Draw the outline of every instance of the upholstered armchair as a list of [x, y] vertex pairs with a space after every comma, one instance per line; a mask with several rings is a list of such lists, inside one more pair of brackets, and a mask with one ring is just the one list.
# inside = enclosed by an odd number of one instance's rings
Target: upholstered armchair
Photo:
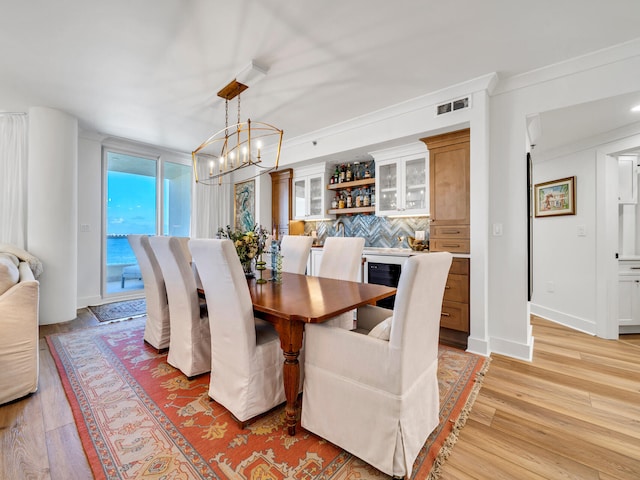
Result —
[[282, 368], [283, 358], [278, 335], [273, 326], [262, 320], [254, 318], [252, 302], [246, 278], [232, 241], [225, 239], [191, 239], [189, 245], [203, 284], [209, 313], [211, 336], [211, 378], [208, 395], [229, 410], [234, 417], [242, 424], [256, 416], [267, 411], [285, 401]]
[[39, 363], [39, 282], [35, 280], [33, 272], [27, 263], [10, 254], [0, 254], [0, 404], [14, 400], [36, 391], [38, 387]]
[[282, 270], [285, 272], [300, 274], [304, 274], [306, 269], [308, 259], [313, 241], [313, 238], [309, 236], [283, 235], [281, 242], [280, 252], [283, 257], [282, 262]]
[[211, 344], [208, 317], [200, 307], [194, 273], [182, 241], [177, 237], [156, 236], [149, 239], [152, 248], [157, 258], [165, 280], [169, 309], [170, 327], [171, 331], [167, 361], [171, 365], [180, 370], [189, 378], [210, 371], [211, 365]]
[[146, 302], [147, 318], [145, 325], [144, 340], [156, 349], [161, 350], [169, 347], [170, 333], [169, 307], [164, 279], [161, 268], [150, 244], [148, 235], [129, 235], [128, 240], [138, 262], [142, 275]]
[[[331, 278], [350, 281], [358, 281], [358, 275], [362, 262], [362, 256], [365, 242], [364, 238], [358, 237], [330, 237], [325, 240], [324, 244], [322, 257], [318, 273], [319, 277]], [[346, 312], [326, 322], [329, 325], [338, 326], [351, 331], [354, 327], [354, 312]]]
[[358, 327], [370, 331], [368, 335], [321, 324], [308, 324], [305, 328], [305, 373], [302, 412], [302, 427], [345, 449], [388, 475], [410, 478], [414, 461], [429, 435], [439, 423], [439, 396], [437, 375], [439, 326], [443, 293], [452, 258], [449, 252], [410, 256], [402, 271], [393, 311], [370, 305], [358, 311]]

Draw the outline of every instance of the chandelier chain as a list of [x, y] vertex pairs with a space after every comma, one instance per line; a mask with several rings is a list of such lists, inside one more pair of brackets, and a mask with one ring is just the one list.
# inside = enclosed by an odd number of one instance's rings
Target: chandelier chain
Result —
[[228, 129], [229, 123], [228, 119], [229, 115], [228, 113], [229, 101], [228, 99], [225, 99], [225, 137], [228, 136]]

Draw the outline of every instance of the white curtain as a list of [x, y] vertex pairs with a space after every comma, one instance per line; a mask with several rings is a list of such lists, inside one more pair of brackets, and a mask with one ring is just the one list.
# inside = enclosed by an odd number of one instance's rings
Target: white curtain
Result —
[[25, 249], [26, 201], [27, 141], [27, 135], [28, 123], [26, 114], [0, 113], [0, 243], [6, 243]]
[[[196, 238], [215, 238], [219, 227], [225, 228], [226, 225], [232, 225], [232, 185], [229, 183], [224, 183], [220, 185], [207, 185], [200, 183], [196, 183], [196, 203], [195, 234]], [[199, 167], [199, 175], [206, 176], [208, 173], [206, 169], [206, 162], [198, 163]]]

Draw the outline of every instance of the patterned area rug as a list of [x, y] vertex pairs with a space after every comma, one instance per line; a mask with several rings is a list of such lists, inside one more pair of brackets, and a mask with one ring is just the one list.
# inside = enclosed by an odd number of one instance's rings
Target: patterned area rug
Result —
[[[143, 342], [144, 319], [134, 319], [70, 333], [48, 336], [47, 340], [63, 382], [89, 463], [96, 479], [249, 479], [272, 480], [317, 479], [327, 480], [368, 479], [384, 479], [388, 477], [350, 454], [298, 426], [296, 436], [290, 437], [286, 430], [283, 407], [279, 407], [242, 430], [225, 409], [207, 396], [209, 375], [205, 374], [190, 380], [166, 363], [166, 353], [160, 354]], [[439, 352], [440, 424], [428, 439], [417, 459], [413, 479], [438, 478], [440, 466], [446, 457], [466, 419], [488, 365], [488, 359], [447, 347], [441, 347]]]
[[116, 302], [95, 306], [88, 306], [89, 309], [100, 322], [107, 322], [115, 320], [134, 318], [146, 314], [146, 302], [144, 298], [138, 299]]

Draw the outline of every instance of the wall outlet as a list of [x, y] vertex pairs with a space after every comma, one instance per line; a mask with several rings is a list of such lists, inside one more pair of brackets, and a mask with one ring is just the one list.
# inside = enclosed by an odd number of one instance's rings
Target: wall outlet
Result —
[[554, 293], [555, 291], [555, 282], [551, 281], [547, 281], [546, 284], [546, 291], [549, 293]]
[[577, 228], [577, 236], [586, 236], [586, 225], [578, 225]]
[[80, 227], [80, 231], [83, 232], [89, 232], [90, 230], [90, 225], [88, 224], [81, 224]]
[[424, 241], [425, 239], [425, 231], [415, 231], [414, 236], [416, 241]]
[[503, 225], [500, 223], [496, 223], [492, 225], [493, 236], [502, 236], [503, 232]]

